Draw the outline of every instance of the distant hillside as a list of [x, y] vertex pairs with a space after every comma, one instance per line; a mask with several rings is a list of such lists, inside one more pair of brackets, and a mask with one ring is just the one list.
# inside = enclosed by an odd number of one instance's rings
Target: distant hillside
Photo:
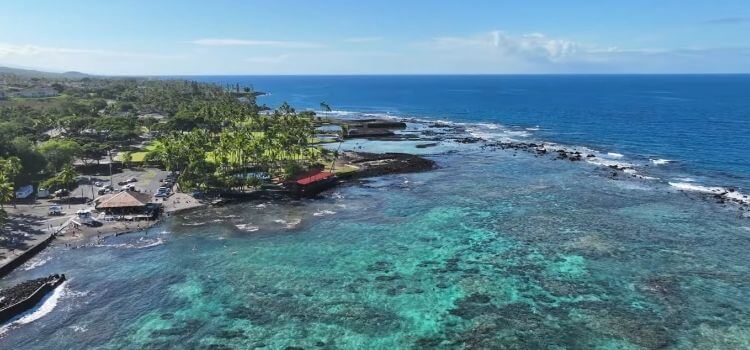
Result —
[[0, 67], [0, 74], [12, 74], [25, 77], [32, 78], [58, 78], [79, 79], [87, 77], [91, 77], [91, 75], [79, 72], [72, 71], [68, 72], [60, 73], [47, 72], [34, 70], [24, 69], [5, 67]]

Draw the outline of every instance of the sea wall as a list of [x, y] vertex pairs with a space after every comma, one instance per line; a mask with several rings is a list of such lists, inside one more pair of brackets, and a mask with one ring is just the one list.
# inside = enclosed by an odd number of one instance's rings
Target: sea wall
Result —
[[65, 275], [63, 274], [51, 280], [46, 282], [26, 298], [25, 299], [5, 308], [0, 310], [0, 323], [3, 323], [24, 312], [32, 308], [42, 300], [44, 296], [65, 281]]
[[16, 268], [21, 265], [49, 245], [50, 242], [55, 238], [55, 234], [50, 234], [47, 238], [33, 246], [19, 255], [9, 262], [2, 266], [0, 266], [0, 278], [4, 277], [11, 272]]

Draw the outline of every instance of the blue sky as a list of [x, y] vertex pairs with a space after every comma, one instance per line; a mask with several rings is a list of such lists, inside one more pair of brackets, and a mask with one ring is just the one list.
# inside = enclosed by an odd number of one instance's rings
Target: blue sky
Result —
[[72, 70], [104, 74], [432, 74], [555, 73], [713, 73], [750, 72], [750, 3], [746, 0], [710, 0], [529, 1], [389, 1], [169, 1], [163, 0], [141, 1], [30, 1], [0, 0], [0, 65], [61, 71]]

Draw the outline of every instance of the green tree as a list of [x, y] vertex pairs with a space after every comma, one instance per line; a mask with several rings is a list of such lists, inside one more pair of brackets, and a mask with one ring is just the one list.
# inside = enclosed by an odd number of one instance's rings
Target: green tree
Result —
[[45, 181], [42, 185], [46, 188], [55, 189], [71, 189], [77, 182], [78, 173], [75, 170], [71, 164], [67, 164], [55, 176]]
[[16, 178], [22, 169], [21, 162], [19, 158], [13, 156], [4, 159], [0, 157], [0, 208], [4, 208], [2, 204], [15, 198], [14, 185]]
[[13, 183], [9, 180], [5, 174], [0, 174], [0, 209], [4, 209], [4, 203], [9, 201], [14, 198], [14, 188]]
[[56, 139], [52, 139], [41, 144], [38, 149], [40, 153], [44, 156], [47, 161], [51, 171], [55, 172], [63, 168], [64, 165], [71, 164], [75, 156], [81, 154], [82, 149], [78, 143], [72, 140]]
[[125, 151], [127, 152], [123, 152], [120, 156], [121, 160], [125, 167], [130, 167], [130, 163], [132, 162], [132, 153], [129, 151]]

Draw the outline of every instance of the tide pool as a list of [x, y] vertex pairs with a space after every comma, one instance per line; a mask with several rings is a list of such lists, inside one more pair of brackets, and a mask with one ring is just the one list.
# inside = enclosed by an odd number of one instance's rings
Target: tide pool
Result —
[[2, 284], [62, 271], [70, 278], [52, 310], [32, 323], [7, 325], [0, 336], [1, 348], [46, 349], [79, 348], [108, 349], [202, 348], [207, 349], [289, 348], [322, 349], [400, 348], [647, 349], [744, 348], [750, 340], [747, 250], [750, 245], [750, 221], [739, 217], [735, 209], [675, 191], [660, 183], [607, 178], [590, 166], [535, 157], [523, 152], [481, 150], [468, 146], [457, 152], [432, 154], [440, 168], [431, 172], [381, 177], [327, 191], [321, 199], [292, 202], [253, 202], [176, 216], [147, 232], [122, 236], [99, 247], [72, 249], [52, 247], [30, 262], [45, 261], [26, 271], [19, 269]]

